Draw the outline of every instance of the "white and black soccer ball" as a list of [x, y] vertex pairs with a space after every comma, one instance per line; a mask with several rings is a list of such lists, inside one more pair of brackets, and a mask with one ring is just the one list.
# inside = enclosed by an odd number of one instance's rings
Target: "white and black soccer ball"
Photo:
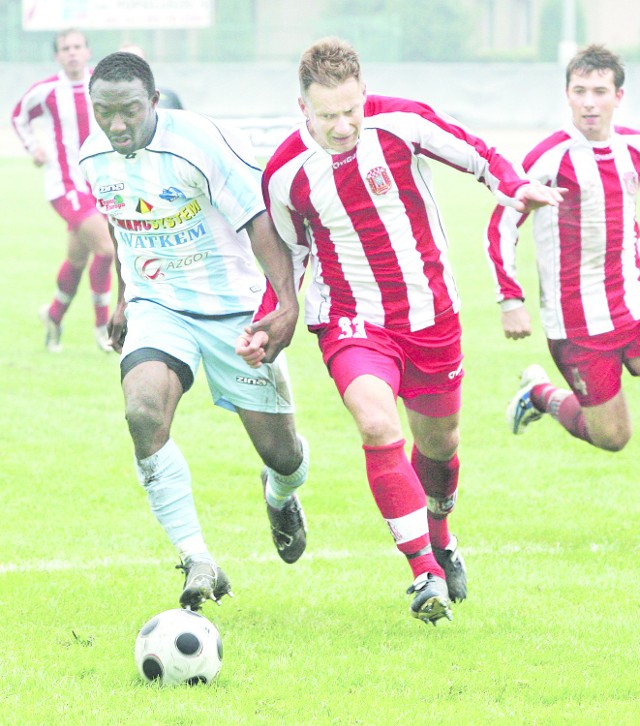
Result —
[[209, 620], [199, 613], [184, 609], [172, 609], [160, 613], [148, 621], [141, 629], [137, 637], [135, 647], [135, 660], [139, 673], [145, 681], [158, 682], [163, 685], [211, 683], [219, 673], [222, 665], [223, 650], [221, 637], [218, 630]]

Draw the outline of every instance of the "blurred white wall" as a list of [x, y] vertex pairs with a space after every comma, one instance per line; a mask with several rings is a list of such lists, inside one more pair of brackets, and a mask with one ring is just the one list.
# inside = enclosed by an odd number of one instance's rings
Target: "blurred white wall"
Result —
[[[537, 64], [462, 63], [458, 64], [398, 64], [368, 63], [362, 67], [369, 92], [419, 99], [438, 107], [474, 130], [548, 130], [563, 124], [567, 118], [564, 90], [564, 68], [557, 63]], [[299, 119], [297, 101], [297, 65], [284, 63], [256, 64], [237, 63], [221, 64], [158, 64], [152, 66], [158, 85], [177, 91], [185, 107], [222, 119]], [[13, 134], [7, 135], [11, 110], [22, 93], [34, 82], [52, 73], [51, 64], [0, 64], [0, 73], [3, 79], [3, 92], [0, 96], [0, 128], [6, 145], [12, 143]], [[627, 68], [626, 93], [617, 117], [618, 122], [640, 128], [640, 64], [628, 64]]]

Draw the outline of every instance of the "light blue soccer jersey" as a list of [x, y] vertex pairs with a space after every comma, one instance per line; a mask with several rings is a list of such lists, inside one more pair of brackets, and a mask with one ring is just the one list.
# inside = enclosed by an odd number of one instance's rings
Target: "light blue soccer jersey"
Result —
[[115, 151], [102, 131], [90, 135], [80, 150], [80, 166], [97, 200], [97, 208], [108, 216], [116, 237], [126, 300], [147, 299], [177, 311], [207, 316], [252, 311], [258, 306], [265, 284], [264, 276], [256, 265], [247, 233], [241, 228], [265, 209], [260, 187], [261, 171], [246, 140], [238, 131], [224, 128], [205, 117], [190, 111], [161, 110], [157, 111], [158, 123], [153, 138], [146, 148], [125, 156]]

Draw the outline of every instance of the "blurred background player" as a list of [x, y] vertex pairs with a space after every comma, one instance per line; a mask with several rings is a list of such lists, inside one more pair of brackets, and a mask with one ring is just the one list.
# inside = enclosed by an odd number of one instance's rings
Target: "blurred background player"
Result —
[[[449, 533], [448, 518], [456, 502], [459, 473], [458, 453], [462, 370], [461, 335], [458, 312], [460, 303], [447, 254], [447, 242], [430, 183], [430, 158], [467, 171], [486, 184], [501, 202], [522, 208], [561, 201], [561, 192], [530, 183], [505, 159], [451, 119], [418, 101], [367, 95], [356, 50], [336, 37], [319, 41], [304, 52], [299, 65], [300, 108], [306, 120], [280, 145], [266, 166], [262, 185], [267, 205], [278, 232], [297, 258], [311, 255], [311, 273], [305, 305], [305, 321], [318, 338], [324, 361], [361, 435], [370, 490], [400, 552], [404, 554], [413, 573], [411, 615], [427, 623], [451, 617], [450, 603], [467, 597], [466, 572], [456, 538]], [[262, 326], [258, 322], [250, 328], [238, 352], [254, 365], [259, 365], [261, 353], [251, 334]], [[406, 453], [402, 425], [396, 402], [398, 395], [403, 401], [414, 442], [410, 461]]]
[[[178, 95], [175, 91], [163, 87], [157, 89], [160, 95], [157, 106], [159, 108], [175, 109], [179, 110], [184, 108]], [[120, 46], [119, 51], [132, 53], [146, 60], [146, 56], [143, 49], [137, 45], [129, 43], [125, 43]]]
[[[262, 486], [274, 544], [282, 561], [295, 563], [307, 547], [305, 517], [295, 491], [306, 481], [309, 447], [296, 430], [292, 396], [284, 357], [277, 354], [292, 338], [299, 310], [289, 252], [276, 234], [263, 202], [260, 186], [261, 171], [245, 138], [192, 111], [157, 110], [158, 94], [150, 66], [136, 54], [117, 51], [98, 62], [90, 84], [90, 94], [99, 130], [88, 138], [81, 150], [80, 166], [110, 220], [111, 233], [117, 249], [118, 299], [110, 324], [113, 347], [122, 354], [120, 364], [127, 422], [134, 445], [136, 471], [156, 518], [179, 553], [186, 576], [180, 600], [182, 606], [197, 610], [207, 598], [217, 600], [230, 592], [229, 580], [206, 546], [193, 499], [189, 466], [170, 432], [176, 410], [202, 363], [214, 404], [237, 413], [263, 463]], [[281, 298], [282, 305], [267, 321], [270, 364], [257, 373], [235, 354], [236, 340], [251, 320], [265, 288], [265, 278], [256, 265], [254, 253]]]
[[[61, 348], [62, 321], [76, 293], [84, 270], [90, 260], [89, 279], [95, 314], [95, 339], [99, 348], [106, 352], [112, 350], [108, 343], [107, 323], [109, 316], [111, 273], [114, 252], [105, 218], [97, 211], [94, 199], [78, 168], [78, 151], [83, 141], [96, 126], [88, 94], [90, 48], [83, 33], [73, 28], [57, 33], [54, 39], [55, 60], [61, 65], [58, 73], [33, 85], [18, 102], [12, 113], [13, 126], [36, 166], [43, 167], [45, 196], [55, 210], [67, 222], [68, 234], [67, 255], [57, 274], [57, 287], [52, 302], [40, 308], [40, 315], [46, 331], [45, 345], [50, 352], [59, 352]], [[43, 125], [40, 129], [33, 126], [36, 120]]]
[[[523, 166], [529, 177], [549, 186], [569, 188], [564, 203], [558, 208], [541, 208], [534, 213], [533, 226], [540, 286], [541, 317], [551, 356], [570, 387], [571, 391], [552, 386], [544, 369], [534, 363], [521, 374], [520, 388], [507, 407], [507, 422], [513, 434], [523, 434], [531, 423], [549, 412], [570, 434], [605, 450], [620, 451], [629, 440], [633, 429], [621, 383], [623, 365], [634, 376], [640, 375], [640, 290], [636, 210], [640, 164], [640, 131], [613, 125], [613, 116], [622, 99], [625, 74], [619, 57], [601, 45], [591, 45], [577, 54], [566, 68], [566, 94], [572, 117], [571, 122], [536, 145], [526, 156]], [[502, 311], [502, 327], [507, 338], [518, 339], [531, 335], [531, 322], [516, 275], [516, 248], [520, 227], [528, 215], [507, 207], [496, 207], [487, 230], [488, 253], [497, 285], [497, 295]]]

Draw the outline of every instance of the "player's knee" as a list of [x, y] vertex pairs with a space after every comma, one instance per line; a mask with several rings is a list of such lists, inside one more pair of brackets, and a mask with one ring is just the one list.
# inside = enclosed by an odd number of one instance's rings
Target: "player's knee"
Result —
[[603, 434], [597, 437], [592, 437], [593, 444], [599, 448], [611, 452], [618, 452], [622, 450], [630, 440], [631, 436], [630, 432], [615, 432]]
[[257, 436], [255, 432], [253, 438], [255, 447], [263, 462], [266, 466], [285, 476], [295, 472], [303, 461], [303, 449], [295, 430], [288, 431], [283, 428], [279, 430], [272, 429], [264, 432], [264, 436]]
[[125, 409], [125, 416], [128, 426], [130, 432], [134, 442], [140, 442], [150, 438], [166, 427], [165, 424], [163, 413], [159, 407], [148, 401], [143, 399], [135, 398], [126, 402]]
[[420, 443], [421, 450], [425, 451], [429, 457], [441, 461], [448, 461], [456, 454], [460, 441], [460, 437], [459, 428], [453, 430], [441, 432], [434, 432], [425, 439], [423, 438]]
[[375, 446], [382, 445], [399, 440], [403, 438], [403, 433], [399, 423], [383, 415], [369, 415], [364, 419], [358, 419], [357, 424], [364, 444], [370, 446]]

